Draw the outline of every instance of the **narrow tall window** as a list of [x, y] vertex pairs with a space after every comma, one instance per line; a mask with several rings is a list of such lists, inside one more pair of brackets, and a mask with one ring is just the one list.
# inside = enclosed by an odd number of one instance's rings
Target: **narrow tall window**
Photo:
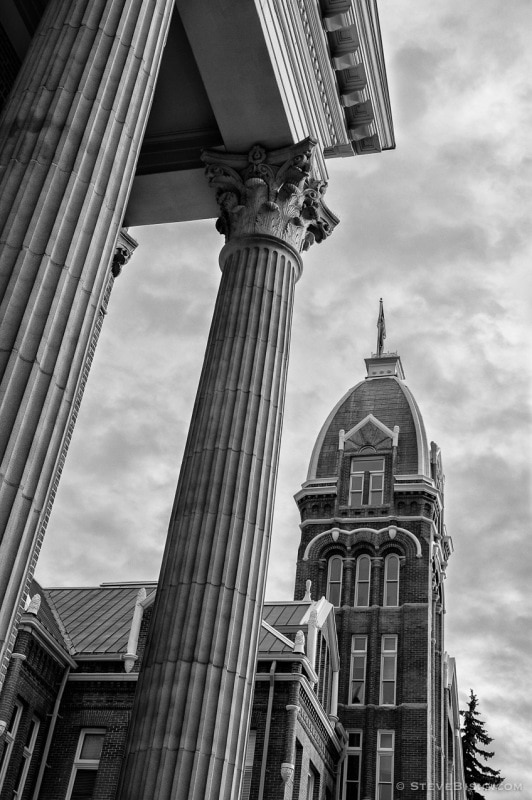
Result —
[[248, 736], [242, 784], [242, 788], [240, 796], [241, 800], [249, 800], [251, 789], [251, 784], [256, 743], [256, 735], [257, 733], [255, 729], [250, 729]]
[[396, 682], [397, 660], [397, 635], [382, 636], [381, 667], [381, 678], [380, 705], [396, 705]]
[[382, 505], [384, 496], [384, 458], [359, 458], [351, 459], [351, 473], [350, 482], [349, 505], [355, 508], [370, 505]]
[[389, 554], [385, 560], [384, 587], [384, 606], [398, 606], [399, 602], [399, 570], [400, 564], [399, 557], [395, 554]]
[[352, 636], [351, 669], [350, 691], [349, 704], [364, 704], [365, 700], [365, 683], [367, 652], [367, 636]]
[[2, 789], [11, 756], [23, 709], [22, 704], [16, 701], [5, 732], [5, 744], [0, 766], [0, 790]]
[[18, 772], [13, 793], [13, 797], [17, 800], [22, 797], [32, 757], [34, 751], [40, 723], [36, 717], [32, 717], [29, 726], [23, 750], [23, 755]]
[[378, 732], [377, 753], [377, 800], [393, 800], [393, 783], [394, 749], [394, 731], [379, 730]]
[[359, 800], [360, 796], [360, 780], [361, 768], [362, 746], [362, 731], [347, 731], [348, 740], [346, 757], [344, 769], [344, 776], [342, 800]]
[[317, 772], [312, 764], [309, 764], [309, 769], [307, 777], [307, 785], [306, 800], [317, 800], [320, 795], [320, 777], [318, 772]]
[[105, 733], [105, 729], [86, 729], [81, 731], [76, 752], [73, 768], [65, 800], [92, 800], [94, 793]]
[[341, 556], [333, 556], [329, 559], [328, 566], [327, 599], [334, 606], [338, 608], [341, 604], [342, 585], [343, 565], [343, 560]]
[[314, 790], [314, 775], [311, 769], [307, 776], [307, 785], [306, 800], [313, 800]]
[[362, 555], [357, 559], [356, 570], [355, 593], [355, 606], [361, 606], [365, 607], [369, 606], [370, 592], [371, 560], [368, 555]]

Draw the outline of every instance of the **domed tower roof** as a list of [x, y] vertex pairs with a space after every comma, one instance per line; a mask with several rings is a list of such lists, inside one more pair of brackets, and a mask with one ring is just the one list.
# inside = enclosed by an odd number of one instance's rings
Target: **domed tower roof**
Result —
[[307, 481], [331, 477], [337, 474], [338, 452], [347, 446], [361, 452], [375, 448], [385, 439], [392, 440], [397, 453], [394, 467], [396, 475], [420, 475], [431, 478], [430, 454], [424, 425], [417, 403], [405, 383], [400, 357], [395, 353], [385, 353], [365, 359], [367, 367], [367, 377], [355, 385], [340, 399], [327, 418], [319, 434], [312, 453], [307, 477]]

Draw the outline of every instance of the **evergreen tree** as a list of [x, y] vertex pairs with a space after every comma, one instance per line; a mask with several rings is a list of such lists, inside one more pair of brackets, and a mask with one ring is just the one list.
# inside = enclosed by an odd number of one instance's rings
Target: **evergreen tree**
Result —
[[470, 689], [470, 698], [467, 711], [460, 711], [463, 721], [461, 736], [466, 788], [466, 793], [468, 800], [485, 800], [483, 796], [476, 791], [475, 786], [485, 789], [498, 786], [504, 779], [500, 774], [500, 770], [494, 770], [482, 762], [492, 758], [495, 753], [484, 749], [478, 745], [489, 745], [493, 740], [487, 734], [479, 713], [476, 709], [478, 704], [477, 696]]

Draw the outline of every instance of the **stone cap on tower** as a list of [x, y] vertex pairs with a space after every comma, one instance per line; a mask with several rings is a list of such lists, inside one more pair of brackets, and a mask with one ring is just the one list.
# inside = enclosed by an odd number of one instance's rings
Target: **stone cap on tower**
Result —
[[381, 355], [373, 354], [369, 358], [365, 358], [367, 373], [366, 379], [371, 378], [387, 377], [394, 376], [401, 380], [405, 380], [405, 376], [400, 357], [396, 352], [388, 352]]

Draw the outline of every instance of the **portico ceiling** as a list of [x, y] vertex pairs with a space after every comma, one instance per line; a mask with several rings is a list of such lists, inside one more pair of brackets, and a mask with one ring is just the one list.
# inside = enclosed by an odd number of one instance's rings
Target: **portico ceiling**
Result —
[[[124, 222], [128, 226], [217, 217], [216, 200], [205, 178], [200, 155], [203, 148], [220, 148], [232, 152], [247, 152], [256, 142], [268, 149], [284, 147], [310, 136], [320, 143], [317, 167], [318, 177], [327, 178], [325, 159], [377, 152], [394, 147], [393, 129], [379, 27], [376, 0], [192, 0], [177, 0]], [[21, 60], [45, 4], [40, 0], [39, 10], [32, 0], [6, 0], [10, 14], [0, 15], [0, 23]]]

